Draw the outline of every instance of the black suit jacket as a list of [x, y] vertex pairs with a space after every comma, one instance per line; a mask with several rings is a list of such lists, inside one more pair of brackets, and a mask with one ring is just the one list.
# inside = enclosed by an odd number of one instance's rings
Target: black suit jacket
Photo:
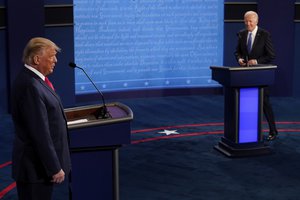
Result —
[[57, 94], [45, 84], [43, 80], [25, 67], [17, 77], [13, 85], [12, 92], [12, 115], [15, 128], [15, 136], [13, 148], [12, 169], [13, 178], [18, 181], [33, 182], [43, 182], [51, 180], [52, 176], [60, 171], [62, 168], [67, 176], [71, 166], [69, 149], [68, 144], [68, 135], [66, 119], [61, 101]]
[[258, 28], [252, 47], [252, 49], [250, 53], [248, 53], [247, 46], [247, 39], [248, 31], [245, 29], [238, 32], [238, 44], [236, 48], [235, 55], [236, 59], [238, 60], [241, 58], [247, 60], [256, 59], [259, 65], [260, 64], [270, 64], [271, 62], [275, 57], [275, 53], [273, 45], [271, 40], [271, 36], [270, 33], [265, 30], [261, 28]]

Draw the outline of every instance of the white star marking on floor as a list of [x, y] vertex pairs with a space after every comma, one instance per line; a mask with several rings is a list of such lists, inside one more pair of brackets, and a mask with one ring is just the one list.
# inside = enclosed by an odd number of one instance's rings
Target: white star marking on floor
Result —
[[159, 133], [168, 135], [175, 134], [180, 134], [176, 131], [178, 130], [166, 130], [158, 132]]

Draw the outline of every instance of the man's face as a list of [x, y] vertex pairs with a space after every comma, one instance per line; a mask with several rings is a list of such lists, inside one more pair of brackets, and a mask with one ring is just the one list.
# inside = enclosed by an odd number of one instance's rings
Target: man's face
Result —
[[50, 47], [45, 49], [38, 55], [36, 55], [37, 60], [36, 61], [37, 66], [37, 70], [43, 74], [45, 76], [49, 75], [49, 74], [53, 73], [54, 68], [57, 61], [56, 55], [57, 53], [54, 47]]
[[247, 15], [244, 19], [245, 26], [248, 31], [252, 32], [254, 30], [258, 23], [258, 19], [257, 19], [256, 15]]

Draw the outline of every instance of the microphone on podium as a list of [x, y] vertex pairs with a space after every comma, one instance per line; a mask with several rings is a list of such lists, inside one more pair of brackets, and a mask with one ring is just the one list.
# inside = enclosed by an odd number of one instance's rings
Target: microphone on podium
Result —
[[76, 65], [75, 63], [71, 62], [70, 61], [69, 66], [72, 68], [77, 68], [83, 71], [87, 78], [88, 78], [95, 88], [100, 95], [102, 99], [103, 107], [100, 107], [96, 114], [95, 115], [97, 119], [101, 118], [104, 119], [111, 118], [111, 116], [108, 110], [107, 109], [103, 93], [99, 90], [95, 84], [89, 76], [85, 71], [84, 69]]
[[247, 55], [246, 54], [245, 60], [247, 68], [248, 66], [249, 68], [249, 59]]

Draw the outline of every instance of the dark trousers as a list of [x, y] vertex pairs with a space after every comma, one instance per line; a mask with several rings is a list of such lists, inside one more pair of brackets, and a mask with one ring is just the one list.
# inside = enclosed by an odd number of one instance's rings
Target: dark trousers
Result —
[[265, 89], [264, 87], [263, 104], [263, 110], [264, 114], [269, 126], [269, 132], [272, 133], [276, 133], [277, 131], [273, 110], [269, 99], [269, 94], [270, 92], [268, 87], [266, 87]]
[[53, 187], [53, 183], [28, 183], [16, 181], [18, 197], [19, 200], [50, 200], [52, 199]]

